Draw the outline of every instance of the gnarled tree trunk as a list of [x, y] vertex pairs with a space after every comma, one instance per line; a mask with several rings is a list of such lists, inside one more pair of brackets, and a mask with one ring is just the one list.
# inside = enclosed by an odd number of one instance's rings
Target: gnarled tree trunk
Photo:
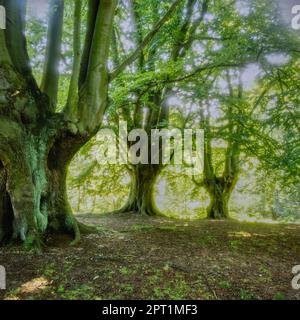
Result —
[[[204, 187], [208, 193], [210, 198], [210, 203], [207, 209], [207, 219], [224, 219], [229, 218], [229, 210], [228, 206], [231, 195], [238, 180], [240, 161], [240, 147], [239, 142], [234, 136], [239, 136], [242, 131], [241, 127], [233, 122], [233, 113], [232, 106], [230, 103], [227, 109], [228, 123], [228, 129], [227, 146], [225, 150], [225, 161], [223, 173], [219, 176], [216, 173], [213, 163], [212, 141], [213, 135], [210, 122], [210, 112], [208, 108], [205, 115], [203, 102], [200, 106], [201, 123], [206, 132], [206, 137], [204, 147], [204, 162], [203, 181], [199, 185]], [[235, 97], [235, 92], [231, 85], [229, 74], [227, 76], [228, 85], [230, 93], [230, 97]], [[237, 92], [237, 98], [242, 100], [242, 88], [241, 79], [239, 79], [240, 83]]]
[[[1, 192], [0, 205], [1, 239], [10, 236], [14, 239], [19, 239], [25, 242], [30, 246], [40, 246], [41, 235], [51, 231], [71, 233], [77, 240], [79, 236], [79, 228], [68, 203], [66, 191], [66, 175], [69, 162], [85, 140], [81, 135], [74, 135], [69, 132], [67, 123], [60, 115], [48, 114], [46, 119], [40, 114], [27, 114], [27, 107], [41, 109], [36, 100], [44, 101], [42, 94], [37, 91], [36, 94], [39, 99], [32, 95], [26, 83], [19, 81], [14, 83], [8, 78], [16, 72], [12, 68], [5, 74], [1, 72], [0, 81], [9, 84], [9, 88], [2, 95], [3, 102], [0, 106], [2, 113], [0, 119], [0, 145], [1, 179], [0, 188]], [[18, 92], [14, 96], [12, 92]], [[5, 110], [10, 110], [6, 114]]]
[[204, 185], [209, 195], [210, 199], [210, 203], [207, 209], [207, 218], [212, 219], [224, 219], [229, 218], [229, 211], [228, 206], [231, 195], [236, 182], [236, 178], [232, 179], [216, 178], [210, 180], [206, 180]]
[[[98, 132], [107, 103], [108, 83], [107, 62], [113, 21], [116, 4], [116, 0], [89, 1], [89, 16], [87, 20], [88, 28], [92, 33], [87, 34], [84, 50], [85, 54], [81, 62], [81, 80], [78, 71], [80, 63], [78, 56], [74, 64], [72, 79], [78, 86], [70, 85], [69, 101], [63, 112], [58, 113], [55, 109], [58, 80], [58, 67], [60, 56], [60, 47], [63, 18], [63, 0], [54, 0], [55, 10], [51, 9], [49, 25], [47, 55], [41, 88], [39, 88], [32, 74], [27, 52], [24, 26], [25, 22], [26, 1], [12, 0], [0, 0], [0, 5], [4, 5], [7, 11], [7, 30], [0, 30], [0, 240], [18, 239], [30, 247], [40, 248], [45, 235], [55, 232], [73, 234], [76, 243], [80, 238], [80, 231], [86, 231], [86, 227], [82, 226], [74, 217], [68, 201], [66, 186], [66, 179], [69, 163], [80, 148]], [[81, 10], [81, 1], [75, 1], [74, 42], [80, 41], [80, 25], [77, 18]]]
[[130, 171], [131, 179], [131, 187], [129, 197], [127, 202], [120, 212], [136, 212], [147, 215], [152, 216], [157, 215], [158, 211], [155, 205], [154, 196], [154, 188], [157, 177], [160, 170], [159, 165], [140, 165], [134, 165]]

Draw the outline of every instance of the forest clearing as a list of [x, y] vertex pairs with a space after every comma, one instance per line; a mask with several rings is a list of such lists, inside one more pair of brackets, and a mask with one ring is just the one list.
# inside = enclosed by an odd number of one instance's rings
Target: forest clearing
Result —
[[294, 0], [0, 0], [0, 299], [7, 300], [212, 300], [300, 300], [300, 5]]
[[33, 255], [16, 247], [11, 247], [7, 250], [0, 249], [0, 261], [5, 261], [9, 271], [8, 283], [9, 291], [0, 293], [1, 299], [159, 299], [234, 299], [239, 300], [266, 299], [283, 300], [300, 298], [299, 293], [291, 288], [292, 266], [299, 264], [300, 248], [300, 227], [296, 225], [271, 225], [255, 223], [244, 223], [231, 220], [225, 221], [179, 221], [162, 218], [143, 218], [138, 215], [129, 213], [125, 215], [91, 215], [80, 217], [80, 221], [100, 226], [97, 234], [84, 236], [79, 246], [69, 247], [70, 239], [49, 239], [49, 245], [46, 251], [39, 255]]

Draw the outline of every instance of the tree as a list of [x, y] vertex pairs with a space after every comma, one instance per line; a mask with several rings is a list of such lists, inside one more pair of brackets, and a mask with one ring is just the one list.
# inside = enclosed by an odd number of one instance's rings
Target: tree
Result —
[[[139, 53], [136, 76], [137, 71], [138, 73], [139, 81], [133, 85], [134, 89], [132, 91], [136, 97], [133, 103], [133, 112], [126, 110], [122, 107], [120, 116], [116, 119], [122, 118], [130, 124], [132, 128], [140, 127], [145, 129], [149, 138], [148, 144], [150, 156], [151, 143], [150, 138], [152, 129], [160, 129], [168, 127], [169, 121], [169, 112], [168, 99], [173, 93], [174, 82], [170, 81], [162, 82], [158, 81], [158, 85], [152, 85], [147, 83], [150, 74], [152, 78], [157, 77], [159, 67], [162, 63], [161, 55], [164, 54], [168, 56], [167, 60], [163, 62], [171, 68], [165, 72], [169, 78], [174, 77], [174, 67], [180, 71], [177, 76], [186, 74], [182, 66], [182, 62], [191, 48], [196, 33], [203, 20], [208, 8], [209, 1], [186, 0], [183, 10], [179, 10], [174, 17], [172, 24], [172, 40], [170, 40], [168, 34], [162, 34], [160, 39], [155, 38], [151, 45], [151, 50], [146, 54], [142, 49]], [[119, 212], [129, 212], [133, 211], [149, 215], [155, 215], [159, 212], [153, 200], [154, 187], [157, 179], [164, 167], [163, 163], [155, 164], [151, 164], [149, 159], [149, 164], [141, 164], [126, 166], [132, 178], [132, 182], [130, 194], [127, 203]], [[136, 47], [139, 48], [143, 45], [144, 20], [141, 14], [141, 5], [135, 1], [131, 1], [131, 6], [134, 28], [134, 39], [136, 43]], [[119, 56], [118, 49], [121, 46], [115, 40], [115, 48], [114, 60], [117, 65]], [[155, 9], [152, 14], [152, 19], [157, 25], [158, 9], [158, 5], [154, 4]], [[141, 83], [144, 76], [146, 81], [143, 85], [146, 89], [142, 88]], [[164, 43], [161, 47], [156, 43]], [[128, 143], [128, 147], [132, 147], [132, 143]], [[160, 145], [160, 155], [163, 152]], [[120, 83], [124, 85], [124, 81]]]
[[[226, 121], [225, 128], [223, 126], [223, 130], [222, 138], [226, 140], [227, 146], [225, 147], [224, 168], [222, 174], [218, 175], [216, 168], [214, 168], [213, 161], [212, 140], [214, 135], [211, 125], [209, 106], [206, 115], [202, 106], [200, 109], [200, 115], [203, 122], [203, 126], [207, 132], [204, 149], [204, 163], [203, 184], [210, 197], [210, 203], [207, 209], [207, 218], [214, 219], [228, 218], [229, 214], [228, 205], [231, 194], [237, 182], [238, 178], [240, 162], [241, 143], [240, 138], [242, 134], [242, 127], [235, 121], [237, 110], [241, 110], [245, 105], [243, 102], [243, 90], [241, 80], [239, 77], [239, 84], [236, 90], [233, 88], [229, 74], [227, 71], [226, 76], [229, 93], [225, 109], [225, 115], [224, 120]], [[235, 108], [237, 104], [239, 108]]]

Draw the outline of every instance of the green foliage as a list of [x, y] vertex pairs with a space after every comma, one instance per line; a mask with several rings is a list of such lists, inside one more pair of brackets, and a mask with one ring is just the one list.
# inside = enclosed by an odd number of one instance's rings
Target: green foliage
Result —
[[277, 292], [273, 299], [274, 300], [286, 300], [286, 298], [284, 294], [279, 292], [278, 294]]
[[[180, 128], [205, 128], [206, 139], [212, 140], [212, 161], [214, 174], [219, 177], [224, 173], [228, 143], [234, 141], [241, 151], [239, 179], [230, 203], [231, 214], [236, 218], [299, 221], [299, 178], [300, 174], [299, 101], [300, 70], [298, 49], [300, 44], [299, 37], [282, 25], [276, 2], [268, 0], [248, 2], [242, 9], [235, 1], [218, 1], [208, 4], [207, 11], [201, 19], [203, 1], [195, 1], [190, 21], [188, 15], [188, 0], [183, 2], [140, 54], [137, 60], [112, 82], [109, 89], [109, 104], [104, 121], [105, 126], [117, 131], [119, 120], [127, 120], [129, 128], [144, 126], [151, 128], [175, 127]], [[68, 179], [69, 195], [74, 212], [109, 212], [119, 209], [126, 201], [130, 188], [130, 179], [126, 166], [99, 166], [95, 160], [95, 155], [101, 146], [96, 137], [82, 149], [72, 162]], [[116, 11], [114, 31], [115, 35], [108, 65], [110, 72], [132, 53], [170, 6], [172, 1], [139, 1], [132, 8], [125, 2], [121, 1]], [[155, 190], [156, 203], [161, 212], [170, 217], [191, 218], [204, 218], [209, 200], [208, 194], [183, 173], [183, 168], [170, 166], [163, 171], [157, 182]], [[73, 61], [73, 17], [74, 1], [65, 1], [65, 12], [62, 57], [59, 68], [60, 72], [58, 111], [62, 110], [66, 102]], [[43, 70], [42, 63], [46, 44], [47, 14], [34, 15], [34, 10], [28, 10], [26, 29], [29, 53], [36, 78], [40, 81]], [[168, 118], [160, 118], [152, 123], [144, 114], [159, 112], [161, 106], [155, 102], [154, 96], [162, 97], [165, 90], [170, 92]], [[86, 20], [87, 6], [84, 0], [81, 19]], [[81, 43], [84, 42], [85, 23], [82, 23]], [[239, 95], [239, 77], [242, 81], [242, 96]], [[180, 48], [180, 54], [174, 57], [175, 48]], [[203, 175], [195, 178], [202, 182]]]
[[243, 289], [241, 289], [240, 292], [240, 299], [243, 300], [255, 300], [257, 299], [254, 293], [251, 292], [247, 290]]

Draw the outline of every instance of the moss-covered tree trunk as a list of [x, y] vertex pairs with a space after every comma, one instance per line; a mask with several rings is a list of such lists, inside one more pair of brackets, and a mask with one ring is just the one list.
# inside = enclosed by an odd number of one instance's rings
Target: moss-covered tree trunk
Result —
[[[107, 65], [112, 27], [116, 4], [116, 0], [88, 0], [87, 34], [81, 64], [77, 54], [74, 60], [73, 73], [68, 102], [63, 112], [56, 112], [56, 98], [58, 86], [58, 70], [63, 19], [63, 0], [54, 1], [55, 10], [51, 9], [49, 20], [47, 55], [45, 63], [42, 86], [38, 86], [32, 73], [26, 47], [25, 24], [26, 1], [12, 0], [0, 0], [0, 4], [7, 9], [7, 30], [0, 30], [0, 240], [19, 239], [30, 247], [41, 247], [44, 237], [49, 233], [67, 233], [73, 235], [76, 243], [80, 238], [80, 231], [86, 231], [86, 227], [77, 222], [73, 215], [67, 198], [66, 180], [69, 163], [80, 148], [98, 132], [107, 105], [108, 79]], [[81, 1], [76, 1], [74, 23], [74, 50], [80, 48], [80, 27]]]
[[[66, 177], [68, 165], [75, 153], [85, 140], [81, 135], [72, 135], [68, 129], [68, 124], [61, 116], [48, 114], [46, 119], [37, 114], [26, 114], [27, 105], [37, 110], [41, 107], [36, 104], [36, 98], [30, 94], [30, 89], [22, 86], [19, 82], [14, 83], [10, 82], [10, 89], [21, 93], [12, 96], [11, 92], [6, 91], [2, 98], [4, 103], [0, 104], [0, 110], [3, 112], [0, 119], [0, 153], [1, 169], [0, 188], [1, 192], [0, 203], [0, 212], [1, 238], [10, 237], [24, 241], [29, 245], [38, 245], [42, 235], [49, 231], [65, 232], [75, 235], [75, 240], [79, 238], [79, 228], [68, 203], [66, 188]], [[6, 74], [1, 73], [0, 81], [9, 83], [9, 78], [15, 71], [6, 69]], [[6, 109], [14, 112], [5, 114]], [[43, 96], [39, 95], [42, 102]]]
[[[227, 146], [225, 150], [225, 157], [224, 170], [220, 175], [216, 173], [216, 169], [213, 162], [213, 154], [212, 141], [214, 134], [211, 124], [209, 107], [206, 106], [206, 111], [203, 103], [201, 101], [200, 106], [201, 125], [204, 130], [206, 136], [204, 146], [204, 164], [203, 179], [199, 186], [204, 187], [208, 193], [210, 198], [210, 203], [207, 209], [207, 219], [224, 219], [229, 218], [229, 200], [238, 180], [240, 163], [240, 141], [235, 138], [240, 136], [243, 129], [233, 121], [233, 106], [229, 104], [226, 111], [228, 123], [227, 125], [228, 129]], [[236, 98], [242, 101], [242, 86], [241, 79], [239, 79], [239, 85], [237, 91], [237, 98], [235, 91], [232, 87], [228, 73], [227, 80], [231, 98]]]
[[[229, 144], [227, 151], [225, 168], [222, 176], [218, 177], [214, 174], [210, 158], [210, 152], [205, 151], [205, 158], [204, 179], [203, 183], [204, 187], [208, 193], [210, 198], [210, 203], [207, 209], [207, 217], [210, 219], [224, 219], [229, 218], [229, 210], [228, 206], [231, 195], [238, 180], [239, 147], [235, 144], [233, 145]], [[208, 149], [210, 150], [210, 146]]]
[[131, 176], [131, 187], [129, 197], [127, 202], [120, 212], [136, 212], [147, 215], [153, 216], [157, 214], [157, 209], [155, 205], [154, 194], [154, 188], [155, 184], [158, 174], [159, 169], [160, 169], [158, 165], [137, 165], [133, 166], [130, 172]]
[[233, 180], [229, 180], [225, 181], [225, 179], [221, 178], [216, 178], [210, 181], [205, 181], [205, 187], [209, 195], [210, 199], [210, 203], [207, 209], [207, 217], [210, 219], [224, 219], [229, 218], [229, 210], [228, 206], [231, 194], [235, 183]]

